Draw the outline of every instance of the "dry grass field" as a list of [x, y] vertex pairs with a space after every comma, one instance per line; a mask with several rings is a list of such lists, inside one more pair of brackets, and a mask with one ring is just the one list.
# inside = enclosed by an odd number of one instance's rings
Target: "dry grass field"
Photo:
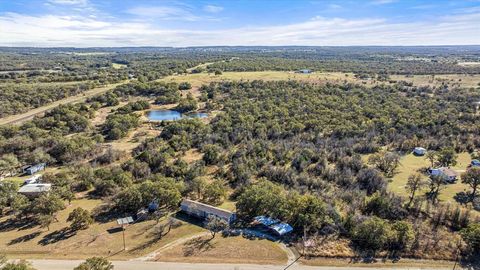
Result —
[[[393, 269], [440, 269], [453, 268], [454, 262], [449, 261], [435, 260], [430, 260], [408, 259], [403, 258], [400, 260], [394, 262], [390, 260], [378, 260], [375, 262], [367, 262], [357, 261], [350, 258], [346, 259], [336, 258], [331, 258], [316, 257], [312, 258], [304, 258], [300, 259], [300, 262], [305, 265], [312, 266], [321, 266], [325, 267], [329, 266], [334, 267], [364, 267], [367, 269], [373, 267], [378, 268]], [[458, 266], [457, 264], [457, 269], [462, 269]]]
[[244, 263], [267, 264], [285, 264], [287, 261], [287, 255], [277, 243], [266, 240], [253, 240], [247, 239], [241, 236], [229, 237], [223, 237], [219, 235], [212, 239], [209, 235], [192, 239], [180, 245], [174, 246], [159, 253], [155, 259], [157, 261], [204, 263]]
[[[301, 74], [283, 71], [260, 71], [256, 72], [224, 72], [220, 75], [209, 74], [207, 73], [202, 73], [179, 75], [174, 75], [163, 78], [161, 81], [170, 82], [178, 82], [176, 83], [187, 81], [191, 83], [193, 87], [199, 87], [203, 84], [208, 84], [211, 82], [230, 81], [251, 80], [299, 80], [317, 83], [336, 82], [340, 83], [345, 81], [352, 82], [358, 82], [352, 73], [329, 72], [323, 73]], [[371, 84], [372, 82], [364, 81]]]
[[[343, 83], [345, 82], [363, 84], [369, 86], [379, 84], [389, 84], [388, 82], [384, 82], [373, 80], [363, 80], [355, 78], [354, 73], [330, 72], [315, 72], [311, 74], [302, 74], [284, 71], [259, 71], [257, 72], [224, 72], [220, 75], [204, 73], [174, 75], [163, 78], [161, 81], [178, 83], [187, 81], [191, 83], [194, 88], [199, 87], [203, 84], [208, 84], [211, 82], [248, 80], [297, 80], [321, 84], [329, 82], [332, 83]], [[439, 87], [443, 83], [447, 83], [452, 86], [463, 87], [478, 87], [480, 82], [480, 75], [452, 74], [444, 75], [416, 75], [412, 76], [400, 75], [391, 75], [391, 80], [412, 82], [415, 86], [435, 86]]]
[[199, 227], [182, 221], [180, 226], [171, 230], [168, 234], [160, 238], [156, 232], [156, 221], [147, 221], [130, 225], [126, 230], [127, 251], [123, 251], [123, 243], [122, 232], [118, 228], [115, 219], [104, 223], [96, 222], [86, 230], [82, 230], [72, 234], [67, 231], [69, 224], [66, 220], [70, 212], [77, 207], [91, 210], [100, 204], [100, 200], [83, 199], [74, 201], [66, 209], [60, 212], [57, 217], [59, 221], [52, 224], [49, 231], [45, 228], [18, 223], [10, 224], [8, 216], [0, 218], [0, 252], [18, 258], [25, 258], [82, 259], [93, 256], [103, 256], [118, 260], [139, 257], [155, 250], [177, 239], [197, 234], [205, 230]]
[[444, 84], [448, 84], [449, 86], [453, 86], [465, 88], [474, 88], [479, 87], [480, 79], [480, 75], [478, 74], [473, 75], [461, 74], [447, 74], [443, 75], [416, 75], [412, 76], [400, 75], [390, 75], [391, 79], [399, 81], [403, 81], [412, 82], [416, 86], [433, 86], [440, 87]]

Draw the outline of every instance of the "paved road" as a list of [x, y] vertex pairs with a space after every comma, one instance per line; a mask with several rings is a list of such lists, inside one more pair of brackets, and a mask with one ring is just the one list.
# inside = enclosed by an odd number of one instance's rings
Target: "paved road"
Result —
[[[200, 264], [156, 262], [132, 261], [114, 261], [113, 263], [116, 270], [282, 270], [286, 267], [283, 265], [256, 265], [234, 264]], [[83, 261], [71, 260], [29, 260], [37, 270], [71, 270]], [[408, 268], [395, 268], [377, 267], [373, 268], [359, 267], [316, 267], [294, 264], [287, 270], [366, 270], [393, 270], [395, 269], [407, 270], [421, 269], [416, 267]], [[441, 270], [439, 268], [429, 268], [431, 269]], [[423, 270], [427, 270], [428, 268], [420, 268]]]

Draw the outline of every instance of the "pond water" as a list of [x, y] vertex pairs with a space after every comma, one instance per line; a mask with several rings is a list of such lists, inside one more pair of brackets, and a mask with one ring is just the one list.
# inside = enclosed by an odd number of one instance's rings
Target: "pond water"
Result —
[[171, 110], [152, 110], [147, 113], [148, 120], [155, 121], [174, 120], [178, 120], [184, 118], [204, 118], [208, 116], [208, 114], [206, 113], [193, 113], [183, 114], [177, 111]]

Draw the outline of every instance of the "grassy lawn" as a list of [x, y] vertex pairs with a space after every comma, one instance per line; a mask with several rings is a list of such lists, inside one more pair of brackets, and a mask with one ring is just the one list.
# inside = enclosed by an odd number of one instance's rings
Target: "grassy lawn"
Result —
[[115, 69], [122, 69], [127, 67], [127, 65], [123, 64], [116, 63], [112, 63], [112, 67]]
[[156, 258], [157, 261], [175, 261], [197, 263], [244, 263], [267, 264], [283, 264], [287, 262], [287, 255], [277, 243], [266, 240], [250, 240], [241, 236], [229, 237], [224, 237], [217, 235], [212, 241], [209, 235], [192, 239], [180, 245], [174, 246], [159, 253]]
[[[409, 176], [414, 173], [421, 168], [429, 167], [430, 165], [429, 161], [423, 157], [414, 156], [413, 154], [409, 154], [402, 157], [396, 175], [392, 179], [392, 180], [389, 184], [389, 189], [394, 192], [403, 196], [407, 196], [407, 193], [405, 189], [406, 184]], [[467, 189], [467, 185], [461, 183], [460, 179], [454, 184], [447, 184], [440, 194], [439, 199], [444, 202], [448, 202], [456, 204], [456, 202], [452, 197], [458, 192], [463, 191]], [[465, 171], [466, 167], [470, 163], [471, 159], [469, 153], [459, 153], [457, 161], [457, 165], [452, 168], [460, 174]]]
[[234, 201], [226, 200], [222, 203], [222, 204], [218, 206], [219, 208], [231, 211], [236, 211], [236, 205]]
[[0, 218], [0, 252], [5, 253], [13, 258], [31, 258], [82, 259], [93, 256], [103, 256], [118, 260], [138, 257], [153, 251], [174, 240], [204, 231], [201, 227], [182, 222], [180, 226], [171, 230], [168, 234], [159, 239], [155, 233], [156, 221], [147, 221], [130, 225], [126, 230], [126, 237], [127, 251], [123, 251], [123, 240], [121, 231], [114, 220], [103, 223], [96, 222], [86, 230], [79, 231], [74, 234], [64, 233], [69, 224], [66, 220], [69, 214], [76, 206], [91, 210], [100, 204], [101, 200], [82, 199], [73, 201], [66, 209], [60, 212], [57, 217], [59, 221], [52, 224], [49, 231], [38, 226], [27, 226], [23, 224], [8, 224], [8, 217]]

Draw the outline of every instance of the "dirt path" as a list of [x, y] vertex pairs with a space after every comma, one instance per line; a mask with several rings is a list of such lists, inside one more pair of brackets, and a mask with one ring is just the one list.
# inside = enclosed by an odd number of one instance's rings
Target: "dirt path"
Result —
[[105, 92], [112, 89], [121, 84], [129, 82], [125, 81], [119, 83], [107, 85], [107, 86], [91, 89], [80, 94], [56, 101], [48, 104], [28, 111], [24, 113], [8, 116], [0, 119], [0, 125], [15, 124], [19, 124], [26, 121], [31, 119], [35, 116], [40, 115], [47, 111], [56, 107], [63, 104], [75, 103], [80, 102], [85, 100], [89, 97]]

